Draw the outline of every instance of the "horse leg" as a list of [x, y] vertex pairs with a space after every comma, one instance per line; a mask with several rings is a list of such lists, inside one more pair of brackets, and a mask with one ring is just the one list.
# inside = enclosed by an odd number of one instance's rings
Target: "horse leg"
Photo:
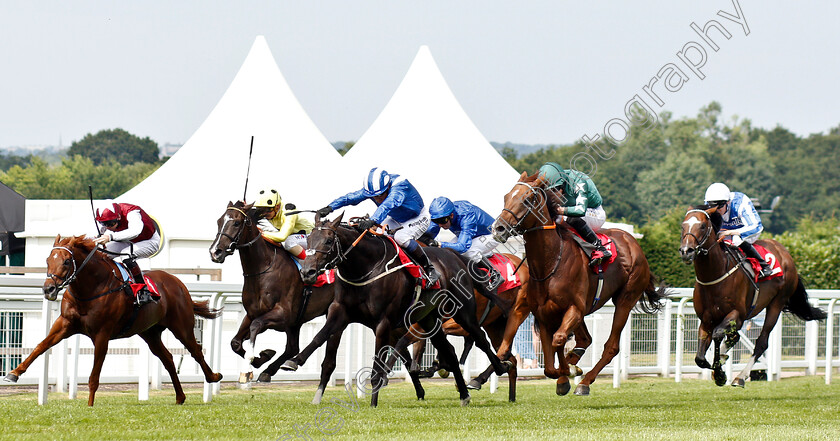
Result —
[[99, 386], [99, 380], [103, 363], [108, 350], [109, 340], [109, 333], [101, 331], [93, 337], [94, 350], [94, 355], [93, 366], [89, 378], [88, 387], [89, 385], [89, 395], [88, 406], [93, 406], [96, 392]]
[[[497, 375], [502, 375], [508, 371], [510, 367], [510, 362], [502, 363], [499, 359], [486, 337], [482, 329], [478, 326], [476, 318], [474, 313], [469, 313], [465, 308], [461, 308], [456, 312], [455, 317], [456, 321], [474, 340], [477, 347], [486, 354], [494, 370]], [[457, 363], [454, 368], [457, 370]], [[458, 360], [456, 355], [456, 364]]]
[[147, 343], [150, 350], [161, 362], [169, 374], [173, 384], [176, 394], [176, 404], [182, 404], [186, 398], [177, 374], [177, 369], [175, 365], [171, 354], [162, 342], [161, 337], [161, 333], [165, 328], [161, 326], [156, 326], [138, 335]]
[[[425, 391], [420, 381], [420, 374], [418, 370], [413, 370], [409, 369], [409, 375], [411, 379], [415, 389], [416, 396], [418, 400], [424, 400], [425, 395]], [[412, 356], [409, 352], [407, 348], [403, 348], [402, 350], [398, 351], [401, 356], [403, 360], [413, 360]], [[424, 348], [425, 346], [425, 340], [420, 340], [424, 342]], [[415, 348], [417, 347], [415, 343]]]
[[344, 306], [337, 303], [332, 303], [329, 308], [326, 322], [322, 328], [315, 336], [311, 342], [299, 353], [282, 364], [281, 369], [288, 371], [295, 371], [308, 360], [309, 357], [334, 334], [343, 332], [348, 324], [348, 318]]
[[237, 332], [230, 342], [231, 348], [233, 352], [240, 356], [244, 358], [245, 352], [242, 346], [242, 341], [247, 338], [248, 338], [249, 334], [248, 334], [251, 321], [250, 317], [246, 315], [244, 319], [243, 319]]
[[555, 348], [552, 344], [551, 337], [553, 334], [544, 320], [538, 320], [540, 330], [539, 335], [540, 338], [544, 356], [544, 373], [547, 378], [557, 379], [560, 375], [555, 366], [555, 356], [556, 352]]
[[180, 321], [170, 324], [168, 328], [172, 333], [182, 344], [189, 352], [192, 357], [199, 365], [205, 377], [206, 382], [211, 383], [220, 381], [223, 377], [221, 373], [214, 373], [205, 360], [201, 347], [195, 339], [195, 335], [193, 330], [194, 326], [194, 322], [187, 323]]
[[[453, 347], [446, 338], [445, 334], [439, 331], [430, 337], [432, 344], [437, 348], [440, 358], [446, 363], [457, 365], [457, 355]], [[455, 378], [456, 387], [459, 392], [460, 401], [462, 406], [467, 406], [471, 399], [462, 374], [459, 369], [456, 369], [452, 372]]]
[[[551, 346], [555, 348], [558, 361], [558, 374], [556, 392], [559, 395], [564, 395], [568, 393], [571, 388], [569, 381], [570, 369], [564, 353], [566, 342], [571, 331], [578, 328], [583, 319], [583, 316], [576, 306], [573, 305], [566, 310], [559, 328], [552, 336]], [[576, 394], [582, 388], [578, 387]]]
[[713, 377], [716, 385], [723, 386], [726, 382], [726, 375], [722, 368], [722, 364], [724, 363], [727, 356], [721, 357], [721, 347], [725, 338], [738, 330], [740, 326], [741, 321], [737, 310], [731, 310], [724, 318], [718, 326], [716, 326], [712, 333], [712, 339], [714, 343], [714, 348], [715, 352], [712, 366], [713, 372]]
[[334, 334], [327, 342], [325, 355], [322, 364], [320, 382], [314, 398], [311, 404], [320, 404], [323, 395], [327, 385], [336, 367], [336, 357], [341, 338], [341, 334]]
[[[511, 360], [512, 355], [510, 351], [514, 338], [520, 326], [530, 313], [527, 304], [521, 303], [508, 315], [505, 325], [503, 336], [499, 343], [492, 343], [497, 349], [496, 355], [502, 360]], [[469, 383], [468, 388], [477, 390], [488, 381], [492, 372], [492, 365]], [[512, 386], [515, 390], [516, 363], [514, 359], [509, 372], [509, 376], [514, 383]]]
[[619, 297], [614, 297], [615, 309], [610, 335], [604, 345], [604, 349], [601, 358], [595, 366], [586, 374], [578, 385], [575, 391], [575, 395], [589, 395], [590, 386], [595, 380], [600, 371], [618, 354], [619, 350], [620, 335], [629, 317], [630, 312], [635, 305], [640, 295], [629, 295], [625, 292]]
[[250, 348], [246, 349], [245, 359], [256, 369], [269, 360], [274, 355], [274, 351], [268, 352], [265, 351], [261, 352], [259, 357], [254, 357], [253, 351], [256, 349], [255, 343], [257, 336], [268, 329], [284, 329], [287, 324], [287, 316], [284, 310], [276, 306], [276, 307], [262, 315], [253, 319], [251, 322], [249, 330], [250, 336]]
[[[277, 373], [283, 363], [298, 353], [300, 349], [299, 344], [300, 326], [294, 326], [286, 330], [287, 337], [285, 351], [259, 375], [258, 382], [270, 383], [271, 377]], [[269, 350], [261, 351], [261, 356], [266, 355]]]
[[30, 355], [5, 377], [5, 381], [14, 383], [18, 381], [19, 377], [25, 373], [33, 361], [39, 356], [64, 339], [77, 333], [76, 329], [72, 329], [70, 321], [60, 315], [53, 324], [47, 336], [38, 344]]
[[470, 336], [465, 336], [464, 348], [458, 363], [463, 366], [466, 362], [466, 360], [475, 343], [475, 339]]
[[[390, 337], [392, 330], [390, 320], [386, 319], [382, 319], [377, 325], [375, 329], [375, 353], [371, 376], [372, 395], [371, 396], [371, 407], [377, 407], [379, 391], [387, 384], [387, 377], [393, 365], [391, 362], [395, 357], [390, 353], [386, 358], [382, 351], [390, 341]], [[406, 348], [408, 344], [408, 338], [404, 336], [397, 342], [397, 351], [401, 348]]]
[[708, 329], [708, 325], [702, 321], [698, 329], [698, 347], [695, 359], [696, 365], [702, 369], [711, 369], [712, 367], [706, 359], [705, 355], [712, 342], [711, 333]]
[[767, 349], [769, 341], [769, 335], [777, 322], [784, 305], [775, 301], [767, 307], [765, 315], [765, 321], [755, 344], [754, 352], [743, 369], [736, 376], [732, 382], [732, 386], [745, 387], [745, 380], [751, 371], [754, 365]]
[[570, 366], [570, 375], [571, 373], [571, 368], [574, 367], [574, 376], [576, 377], [582, 375], [583, 373], [578, 364], [580, 360], [585, 353], [586, 349], [592, 344], [592, 338], [583, 320], [580, 325], [574, 332], [575, 340], [575, 347], [566, 354], [567, 361]]

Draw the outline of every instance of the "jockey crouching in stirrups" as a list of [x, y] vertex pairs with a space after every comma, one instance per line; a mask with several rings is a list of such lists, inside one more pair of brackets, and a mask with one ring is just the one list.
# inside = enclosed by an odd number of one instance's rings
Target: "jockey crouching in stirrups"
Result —
[[745, 194], [738, 192], [732, 192], [724, 183], [713, 183], [707, 189], [705, 195], [705, 204], [712, 206], [718, 206], [717, 213], [721, 215], [723, 221], [719, 233], [720, 240], [726, 236], [732, 236], [732, 244], [740, 248], [746, 256], [757, 260], [761, 266], [761, 270], [757, 276], [758, 280], [772, 275], [772, 269], [752, 245], [758, 238], [763, 229], [760, 218], [751, 200]]
[[424, 269], [429, 285], [433, 285], [440, 277], [425, 253], [416, 240], [425, 233], [431, 223], [428, 212], [419, 193], [409, 181], [397, 174], [390, 174], [386, 171], [376, 167], [370, 170], [360, 190], [341, 196], [316, 212], [323, 218], [335, 210], [348, 205], [356, 205], [367, 199], [371, 199], [378, 207], [371, 217], [360, 222], [359, 227], [367, 230], [375, 225], [387, 226], [392, 230], [399, 229], [392, 237]]
[[155, 301], [145, 284], [140, 267], [136, 264], [136, 259], [153, 257], [160, 250], [161, 242], [161, 234], [158, 225], [143, 209], [136, 205], [106, 201], [95, 213], [95, 219], [97, 223], [98, 235], [93, 241], [98, 245], [103, 245], [106, 251], [116, 254], [122, 253], [127, 250], [133, 253], [122, 261], [133, 278], [135, 283], [144, 285], [136, 292], [135, 304], [142, 305]]
[[278, 245], [282, 244], [283, 248], [301, 263], [306, 256], [307, 235], [313, 230], [314, 224], [309, 220], [297, 214], [287, 215], [285, 210], [293, 210], [295, 205], [289, 204], [284, 207], [279, 193], [275, 189], [261, 190], [258, 199], [253, 205], [257, 210], [256, 214], [259, 219], [258, 225], [263, 237]]
[[[426, 234], [433, 239], [437, 237], [441, 228], [448, 230], [457, 236], [457, 240], [450, 242], [437, 242], [432, 239], [432, 246], [438, 246], [451, 249], [459, 254], [466, 262], [471, 276], [488, 293], [487, 297], [492, 299], [496, 297], [498, 285], [502, 282], [501, 275], [487, 259], [493, 255], [493, 251], [499, 244], [493, 239], [491, 227], [495, 219], [480, 208], [466, 201], [454, 201], [442, 196], [433, 200], [429, 207], [429, 214], [433, 223], [429, 228]], [[476, 272], [476, 268], [484, 269], [488, 273]]]
[[589, 265], [595, 267], [603, 261], [608, 261], [612, 254], [599, 240], [596, 233], [605, 222], [606, 218], [605, 212], [602, 206], [602, 199], [593, 181], [585, 174], [574, 169], [564, 170], [558, 163], [548, 162], [540, 168], [539, 172], [548, 183], [546, 194], [549, 206], [557, 216], [554, 222], [559, 223], [563, 220], [577, 231], [582, 238], [594, 249]]

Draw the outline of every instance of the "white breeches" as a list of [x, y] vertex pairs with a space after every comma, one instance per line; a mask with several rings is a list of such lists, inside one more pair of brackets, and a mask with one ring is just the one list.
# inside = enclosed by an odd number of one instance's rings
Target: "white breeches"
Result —
[[500, 244], [493, 239], [492, 235], [487, 235], [483, 236], [480, 236], [473, 238], [470, 248], [462, 254], [472, 261], [477, 261], [484, 257], [491, 257], [495, 248]]
[[415, 240], [422, 236], [427, 230], [431, 221], [425, 206], [421, 214], [403, 223], [399, 223], [392, 218], [387, 216], [381, 225], [386, 226], [392, 230], [400, 228], [393, 236], [395, 240], [400, 246], [405, 247], [411, 240]]

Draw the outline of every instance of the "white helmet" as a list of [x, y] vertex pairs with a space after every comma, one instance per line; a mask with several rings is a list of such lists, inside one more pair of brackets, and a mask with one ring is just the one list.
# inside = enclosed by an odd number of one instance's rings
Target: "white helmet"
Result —
[[371, 169], [363, 183], [364, 196], [369, 198], [380, 195], [389, 189], [391, 184], [391, 175], [386, 171], [377, 167]]
[[729, 188], [725, 184], [717, 182], [710, 185], [707, 189], [705, 193], [705, 200], [706, 204], [712, 204], [723, 201], [729, 201], [731, 198], [731, 193]]

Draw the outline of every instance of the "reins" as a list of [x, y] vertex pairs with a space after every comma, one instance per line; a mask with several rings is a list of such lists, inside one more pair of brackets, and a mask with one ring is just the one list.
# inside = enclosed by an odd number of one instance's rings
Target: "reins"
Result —
[[[62, 246], [56, 246], [51, 249], [59, 249], [67, 251], [70, 255], [73, 263], [73, 271], [70, 276], [69, 276], [56, 286], [56, 291], [59, 292], [76, 280], [78, 274], [96, 254], [97, 249], [95, 248], [88, 254], [81, 264], [77, 268], [75, 261], [75, 257], [73, 252], [70, 248]], [[103, 293], [101, 293], [92, 297], [86, 297], [84, 298], [73, 295], [74, 300], [85, 302], [94, 300], [103, 297], [112, 293], [122, 291], [130, 283], [122, 280], [117, 287]], [[54, 281], [63, 278], [51, 273], [47, 273], [47, 276]]]
[[[520, 218], [511, 210], [505, 207], [503, 211], [509, 213], [517, 222], [515, 225], [511, 226], [511, 230], [518, 234], [523, 235], [530, 232], [542, 230], [556, 230], [557, 225], [553, 223], [540, 225], [520, 231], [519, 229], [521, 225], [528, 216], [527, 213]], [[563, 247], [561, 239], [560, 251], [557, 254], [553, 268], [546, 277], [540, 278], [535, 275], [533, 266], [529, 265], [529, 272], [531, 279], [540, 282], [547, 280], [553, 276], [559, 268], [561, 261]], [[538, 187], [535, 187], [525, 182], [518, 182], [514, 185], [525, 185], [532, 193], [536, 193], [536, 190], [543, 190]], [[529, 208], [528, 212], [535, 216], [536, 216]], [[526, 203], [523, 199], [522, 205], [526, 205]]]

